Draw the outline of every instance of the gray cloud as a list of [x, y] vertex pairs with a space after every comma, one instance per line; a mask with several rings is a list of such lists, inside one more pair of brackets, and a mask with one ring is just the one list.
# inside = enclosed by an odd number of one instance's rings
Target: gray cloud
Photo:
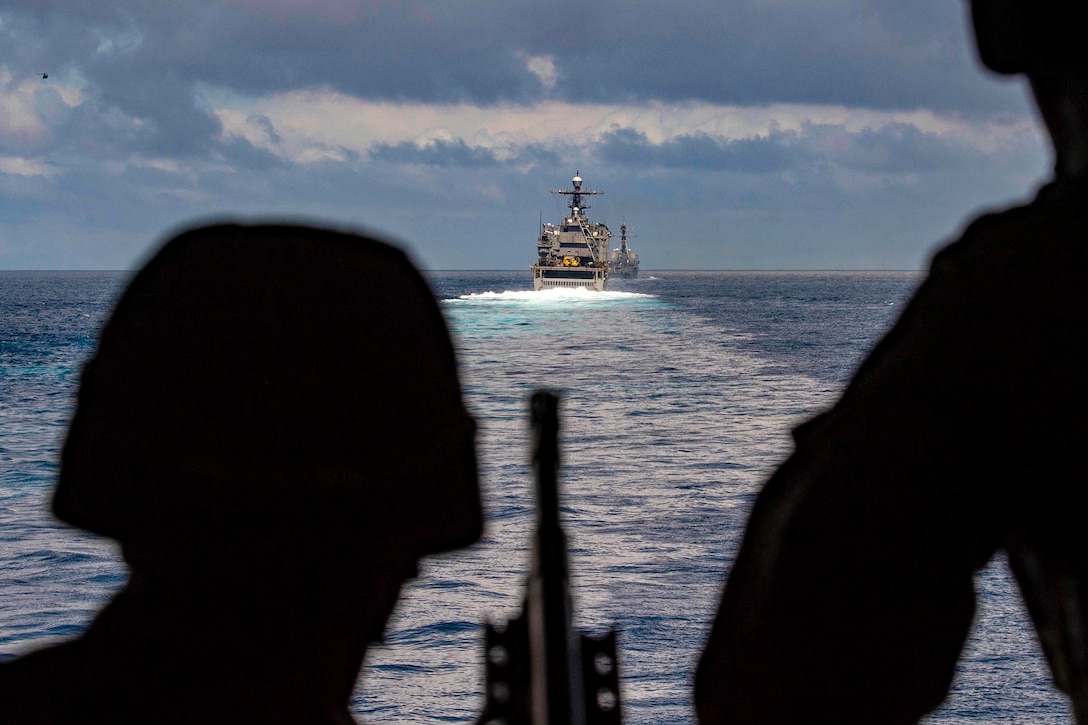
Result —
[[430, 167], [453, 168], [519, 167], [541, 164], [553, 165], [559, 162], [560, 151], [542, 144], [526, 144], [515, 149], [507, 149], [500, 155], [498, 151], [486, 147], [470, 145], [462, 139], [450, 140], [437, 139], [422, 145], [411, 142], [402, 142], [395, 144], [377, 143], [372, 146], [367, 155], [370, 161], [389, 164], [421, 165]]
[[746, 173], [773, 173], [813, 166], [833, 166], [865, 172], [890, 172], [899, 173], [937, 170], [979, 159], [980, 152], [905, 123], [892, 123], [880, 128], [850, 132], [840, 125], [806, 124], [801, 132], [773, 131], [766, 136], [734, 140], [718, 139], [705, 134], [684, 135], [658, 144], [650, 142], [644, 134], [635, 130], [618, 128], [605, 134], [598, 149], [602, 161], [609, 165], [649, 168], [678, 168]]
[[[757, 107], [805, 102], [865, 109], [923, 109], [981, 118], [1027, 113], [1022, 85], [991, 82], [977, 68], [960, 0], [844, 0], [835, 3], [684, 0], [601, 0], [597, 2], [514, 0], [499, 4], [361, 0], [315, 0], [299, 13], [285, 0], [194, 0], [178, 3], [7, 0], [0, 9], [0, 72], [12, 79], [0, 94], [47, 70], [52, 78], [32, 90], [36, 129], [0, 124], [1, 266], [127, 266], [167, 227], [185, 219], [227, 215], [294, 215], [376, 227], [412, 242], [428, 266], [521, 267], [549, 187], [566, 185], [577, 163], [588, 180], [609, 190], [593, 210], [611, 218], [626, 213], [645, 241], [647, 266], [913, 266], [927, 247], [970, 209], [989, 200], [1010, 198], [1045, 173], [1046, 157], [1036, 137], [992, 159], [950, 139], [895, 124], [856, 133], [830, 124], [736, 140], [691, 133], [656, 144], [634, 129], [617, 127], [592, 144], [522, 144], [515, 139], [500, 153], [472, 138], [374, 145], [364, 157], [333, 148], [338, 160], [298, 165], [238, 137], [225, 137], [203, 94], [208, 89], [254, 98], [281, 92], [328, 89], [366, 100], [527, 104], [539, 100], [639, 105], [699, 102]], [[528, 68], [528, 58], [551, 57], [555, 86]], [[491, 230], [524, 229], [525, 247], [504, 231], [488, 237], [480, 233], [483, 209]], [[82, 101], [69, 107], [57, 88], [78, 86]], [[277, 149], [281, 140], [268, 119], [253, 117]], [[728, 249], [750, 249], [742, 264]]]
[[[552, 96], [571, 100], [604, 102], [701, 100], [745, 104], [776, 102], [834, 103], [882, 108], [929, 107], [969, 109], [1008, 108], [1010, 95], [998, 86], [979, 85], [962, 3], [948, 0], [917, 0], [911, 4], [864, 0], [828, 4], [680, 1], [606, 0], [588, 5], [567, 0], [546, 4], [522, 0], [495, 5], [368, 2], [347, 5], [324, 3], [341, 11], [321, 13], [322, 3], [312, 4], [309, 14], [279, 14], [258, 3], [218, 3], [205, 0], [171, 4], [118, 0], [107, 5], [60, 0], [42, 9], [35, 3], [17, 4], [3, 14], [9, 49], [0, 53], [1, 60], [28, 73], [47, 64], [57, 71], [77, 67], [102, 88], [106, 99], [139, 116], [157, 117], [156, 105], [177, 102], [177, 92], [201, 81], [253, 95], [301, 87], [328, 86], [347, 93], [375, 98], [434, 101], [527, 102], [546, 93], [541, 81], [524, 66], [525, 55], [553, 55], [559, 79]], [[41, 40], [32, 47], [17, 41], [28, 34]]]
[[481, 167], [496, 166], [500, 164], [493, 151], [479, 147], [471, 147], [462, 140], [451, 141], [437, 140], [421, 146], [411, 142], [403, 142], [396, 144], [375, 144], [369, 151], [370, 160], [407, 164], [420, 164], [429, 166]]
[[[213, 87], [248, 96], [324, 87], [362, 98], [435, 102], [526, 103], [546, 98], [578, 102], [631, 103], [701, 101], [723, 104], [813, 103], [884, 109], [923, 107], [972, 113], [1022, 109], [1022, 91], [1016, 86], [980, 81], [965, 23], [965, 4], [948, 0], [921, 0], [908, 4], [876, 0], [853, 0], [816, 6], [807, 2], [774, 3], [634, 0], [605, 0], [587, 6], [568, 0], [548, 4], [519, 0], [497, 5], [406, 2], [315, 2], [304, 12], [291, 12], [292, 3], [245, 0], [165, 3], [119, 0], [106, 4], [64, 0], [47, 3], [16, 0], [0, 11], [0, 64], [19, 77], [47, 70], [57, 77], [81, 80], [91, 103], [82, 120], [114, 137], [120, 116], [131, 118], [130, 142], [138, 152], [178, 158], [208, 156], [218, 151], [221, 125], [200, 98], [199, 88]], [[711, 163], [771, 163], [781, 145], [755, 149], [756, 142], [716, 150], [694, 137], [658, 156], [688, 156]], [[556, 71], [553, 89], [527, 67], [527, 57], [551, 56]], [[622, 153], [623, 138], [611, 139], [615, 153]], [[411, 149], [379, 149], [378, 154], [408, 153]], [[91, 109], [102, 116], [95, 122], [85, 117]]]
[[616, 128], [603, 136], [599, 152], [604, 163], [627, 166], [682, 168], [762, 173], [781, 171], [796, 165], [796, 135], [791, 133], [774, 133], [770, 136], [736, 140], [720, 140], [705, 134], [686, 135], [658, 144], [651, 143], [643, 133], [630, 129]]
[[811, 146], [820, 149], [831, 147], [837, 150], [833, 153], [818, 153], [821, 157], [833, 160], [845, 168], [875, 172], [912, 172], [935, 171], [982, 159], [982, 154], [975, 149], [931, 133], [924, 132], [912, 125], [904, 123], [893, 123], [878, 129], [870, 129], [849, 133], [840, 126], [811, 124], [806, 127], [804, 136]]

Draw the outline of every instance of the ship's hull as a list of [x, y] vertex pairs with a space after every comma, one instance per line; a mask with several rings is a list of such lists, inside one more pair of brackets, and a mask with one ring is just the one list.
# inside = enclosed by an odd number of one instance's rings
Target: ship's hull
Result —
[[589, 267], [577, 267], [532, 265], [530, 268], [533, 273], [534, 290], [540, 290], [560, 288], [569, 289], [583, 288], [598, 291], [604, 291], [607, 279], [605, 268]]
[[638, 274], [638, 266], [622, 266], [620, 267], [613, 267], [610, 271], [610, 276], [622, 278], [637, 278]]

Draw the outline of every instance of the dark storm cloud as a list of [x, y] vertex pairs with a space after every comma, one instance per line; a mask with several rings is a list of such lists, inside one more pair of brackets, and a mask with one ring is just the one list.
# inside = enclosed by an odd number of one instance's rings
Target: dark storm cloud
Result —
[[496, 150], [479, 146], [470, 145], [462, 139], [450, 141], [438, 139], [421, 145], [413, 142], [402, 142], [395, 144], [375, 143], [368, 152], [369, 161], [446, 168], [477, 168], [507, 166], [522, 166], [528, 164], [556, 164], [560, 155], [557, 150], [540, 144], [527, 144], [515, 150], [504, 150], [501, 158]]
[[220, 145], [219, 152], [224, 160], [241, 169], [252, 171], [265, 171], [275, 168], [283, 168], [288, 165], [285, 160], [265, 149], [254, 147], [248, 140], [235, 137], [232, 137]]
[[[303, 4], [274, 1], [155, 3], [119, 0], [107, 4], [65, 0], [45, 4], [23, 0], [0, 12], [0, 61], [17, 73], [79, 71], [105, 103], [152, 124], [159, 131], [160, 152], [197, 153], [219, 133], [216, 119], [192, 100], [198, 82], [251, 96], [305, 88], [327, 87], [359, 97], [434, 102], [531, 102], [543, 97], [602, 103], [697, 100], [744, 105], [778, 102], [833, 104], [880, 108], [1001, 109], [1013, 103], [1008, 87], [979, 83], [965, 23], [965, 4], [956, 0], [853, 0], [818, 4], [798, 2], [611, 0], [586, 4], [565, 0], [549, 3], [518, 0], [500, 4], [322, 0]], [[558, 82], [551, 90], [525, 66], [529, 56], [552, 56]]]
[[659, 143], [653, 143], [640, 131], [618, 128], [604, 135], [597, 151], [606, 164], [630, 167], [708, 170], [747, 173], [770, 173], [827, 164], [847, 169], [868, 172], [903, 173], [931, 171], [979, 158], [979, 151], [904, 123], [891, 123], [879, 128], [852, 132], [840, 125], [812, 124], [804, 124], [800, 132], [773, 130], [766, 136], [732, 140], [715, 138], [703, 133], [684, 135]]
[[796, 136], [788, 133], [774, 133], [767, 137], [733, 140], [716, 139], [706, 134], [684, 135], [659, 144], [651, 143], [645, 135], [637, 130], [616, 128], [603, 136], [598, 150], [605, 163], [623, 166], [633, 166], [726, 170], [749, 172], [766, 172], [781, 171], [797, 164]]
[[837, 160], [843, 167], [862, 171], [907, 173], [936, 171], [956, 166], [965, 162], [979, 161], [983, 154], [976, 149], [948, 138], [924, 132], [912, 125], [904, 123], [892, 123], [878, 129], [866, 129], [850, 133], [841, 126], [814, 124], [806, 125], [803, 137], [812, 155]]
[[[985, 159], [968, 145], [906, 125], [878, 125], [866, 131], [812, 123], [740, 140], [689, 132], [656, 144], [633, 127], [593, 133], [612, 106], [626, 106], [616, 117], [667, 115], [670, 106], [814, 104], [866, 109], [922, 109], [987, 122], [1007, 113], [1012, 128], [1027, 116], [1023, 86], [987, 81], [975, 64], [962, 0], [674, 0], [620, 0], [482, 3], [465, 0], [110, 0], [6, 0], [0, 7], [0, 267], [126, 267], [168, 226], [195, 217], [287, 213], [381, 227], [411, 241], [430, 264], [445, 268], [524, 267], [526, 247], [511, 243], [508, 230], [524, 228], [530, 253], [539, 209], [551, 186], [565, 186], [575, 168], [609, 191], [598, 211], [633, 221], [648, 242], [646, 264], [667, 267], [775, 266], [784, 241], [827, 244], [809, 253], [813, 266], [913, 265], [922, 247], [974, 205], [1011, 197], [1046, 170], [1045, 153], [1035, 137]], [[449, 137], [433, 104], [422, 111], [438, 130], [371, 128], [344, 119], [354, 100], [479, 105], [479, 134], [461, 120]], [[495, 105], [529, 106], [543, 99], [571, 113], [569, 131], [545, 113], [529, 144], [488, 117]], [[900, 256], [857, 257], [835, 251], [866, 237], [881, 239]], [[913, 203], [926, 210], [923, 228], [901, 208]], [[739, 262], [725, 253], [744, 242], [753, 254]], [[398, 141], [427, 135], [447, 139], [423, 144]], [[331, 90], [279, 100], [275, 93]], [[357, 144], [344, 128], [365, 128]], [[485, 137], [503, 148], [474, 145]], [[370, 137], [387, 141], [365, 150]]]
[[[728, 172], [746, 174], [762, 174], [828, 166], [868, 173], [908, 173], [931, 172], [981, 160], [981, 152], [952, 138], [927, 133], [908, 123], [895, 122], [879, 127], [851, 131], [841, 125], [805, 123], [799, 131], [773, 129], [768, 135], [737, 139], [718, 138], [705, 133], [684, 134], [656, 144], [637, 129], [616, 127], [587, 147], [596, 160], [608, 168], [660, 169]], [[406, 141], [394, 144], [377, 143], [368, 152], [369, 161], [441, 168], [475, 168], [557, 163], [563, 150], [536, 143], [504, 150], [501, 156], [495, 149], [467, 144], [463, 139], [429, 141], [423, 144]]]
[[565, 51], [555, 50], [563, 86], [572, 98], [706, 100], [718, 103], [755, 104], [775, 102], [838, 104], [878, 108], [907, 108], [918, 107], [990, 109], [1003, 107], [1010, 101], [1000, 88], [979, 88], [971, 40], [965, 22], [966, 3], [955, 0], [918, 0], [909, 4], [887, 0], [859, 0], [821, 3], [789, 2], [658, 3], [653, 0], [636, 0], [621, 7], [608, 3], [593, 3], [585, 15], [585, 36], [561, 36], [565, 42], [538, 44], [537, 52], [566, 45]]
[[221, 127], [209, 110], [197, 106], [193, 91], [208, 69], [229, 59], [231, 48], [216, 41], [221, 39], [203, 32], [209, 25], [199, 3], [189, 12], [182, 5], [164, 4], [153, 9], [146, 5], [62, 3], [0, 13], [0, 43], [8, 49], [0, 52], [0, 61], [16, 75], [48, 70], [54, 82], [78, 80], [83, 87], [85, 108], [106, 116], [115, 112], [137, 121], [142, 128], [129, 151], [177, 156], [205, 154], [210, 148]]
[[369, 158], [376, 161], [446, 167], [482, 167], [497, 166], [500, 162], [491, 150], [479, 147], [472, 147], [460, 139], [454, 141], [437, 140], [421, 146], [411, 142], [403, 142], [391, 145], [382, 143], [376, 144], [369, 151]]

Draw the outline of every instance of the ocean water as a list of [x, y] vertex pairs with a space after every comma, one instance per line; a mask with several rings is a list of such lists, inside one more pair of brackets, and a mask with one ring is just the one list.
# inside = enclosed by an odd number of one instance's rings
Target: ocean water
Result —
[[[561, 392], [562, 514], [569, 541], [577, 625], [588, 632], [618, 626], [625, 723], [692, 723], [691, 674], [759, 484], [790, 451], [789, 429], [831, 403], [862, 357], [893, 321], [920, 276], [910, 273], [828, 273], [660, 272], [613, 284], [609, 293], [532, 292], [527, 271], [513, 272], [436, 272], [428, 275], [454, 334], [468, 406], [480, 425], [479, 448], [487, 527], [484, 540], [467, 550], [423, 561], [420, 577], [407, 586], [387, 630], [386, 642], [372, 650], [351, 705], [365, 723], [469, 723], [482, 707], [481, 621], [517, 616], [526, 571], [533, 514], [528, 451], [528, 397], [535, 388], [548, 387]], [[79, 633], [126, 577], [113, 544], [57, 524], [48, 514], [49, 495], [80, 369], [126, 276], [118, 273], [0, 272], [0, 659]], [[1053, 686], [1005, 563], [997, 559], [977, 576], [980, 609], [950, 697], [928, 723], [1071, 722], [1068, 706]]]

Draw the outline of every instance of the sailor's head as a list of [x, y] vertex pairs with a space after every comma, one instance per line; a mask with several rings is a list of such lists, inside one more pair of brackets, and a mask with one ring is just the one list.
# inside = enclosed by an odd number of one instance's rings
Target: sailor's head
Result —
[[1088, 69], [1088, 45], [1079, 12], [1081, 4], [1064, 0], [970, 0], [972, 19], [981, 60], [990, 69], [1003, 74], [1031, 74], [1046, 73], [1056, 67], [1065, 69], [1074, 68], [1081, 72]]
[[423, 555], [466, 545], [478, 539], [482, 525], [474, 447], [474, 423], [463, 406], [453, 349], [438, 306], [426, 283], [402, 253], [382, 243], [356, 235], [303, 227], [222, 225], [191, 230], [169, 241], [133, 279], [103, 330], [97, 352], [83, 372], [77, 409], [64, 449], [54, 508], [61, 520], [133, 544], [188, 551], [195, 539], [304, 541], [318, 547], [365, 541], [364, 548], [408, 562]]

